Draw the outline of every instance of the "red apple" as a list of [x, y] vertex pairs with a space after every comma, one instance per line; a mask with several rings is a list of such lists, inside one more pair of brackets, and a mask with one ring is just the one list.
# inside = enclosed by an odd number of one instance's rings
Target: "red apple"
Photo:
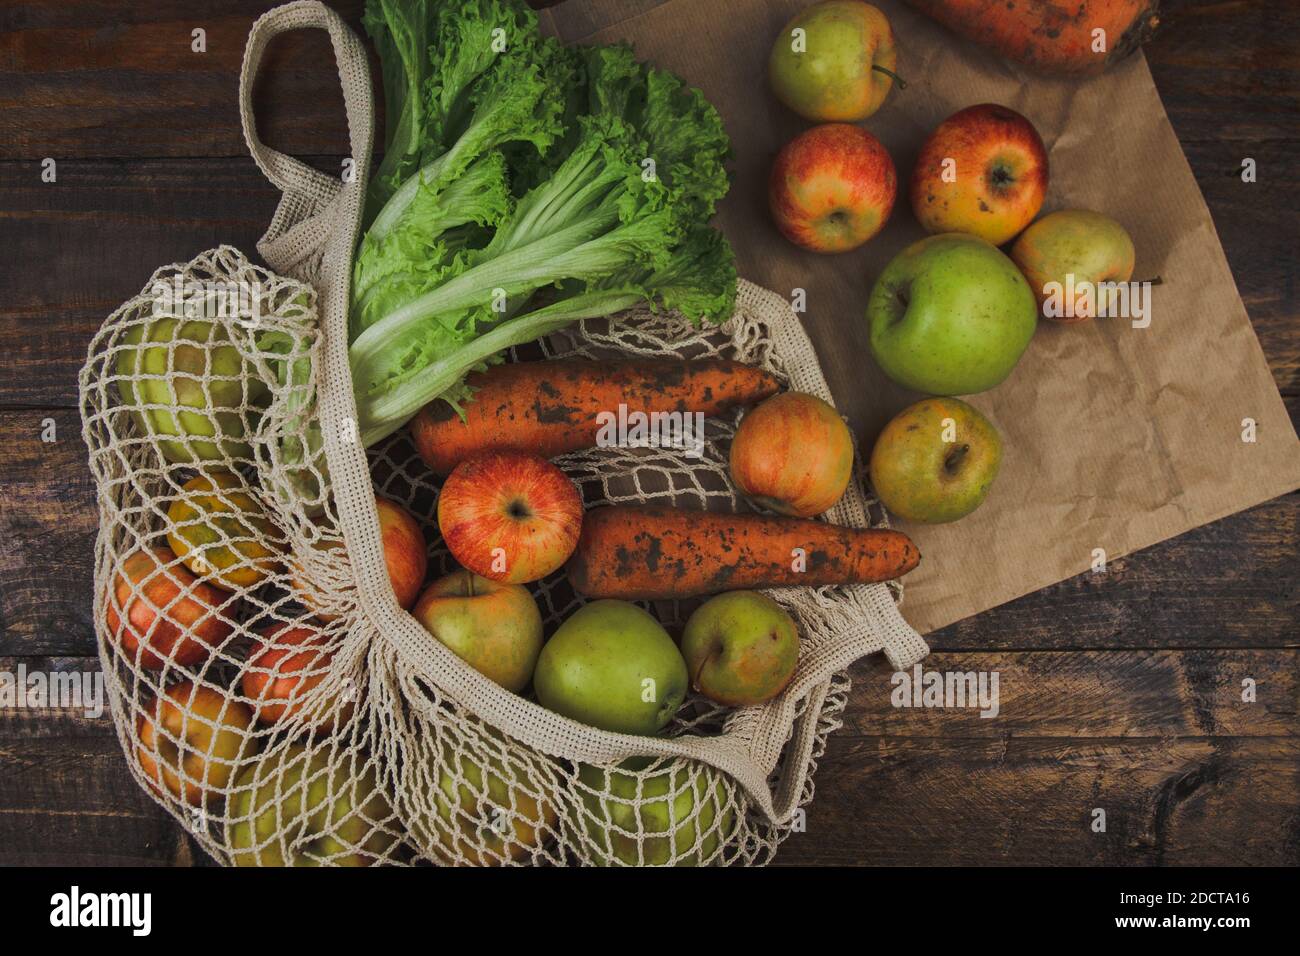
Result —
[[171, 686], [147, 705], [137, 720], [137, 755], [141, 768], [156, 789], [169, 792], [192, 806], [216, 806], [223, 800], [222, 790], [228, 786], [241, 761], [255, 749], [255, 741], [247, 734], [254, 721], [252, 710], [241, 701], [231, 700], [214, 688], [186, 681]]
[[758, 504], [782, 514], [807, 518], [822, 513], [838, 502], [849, 485], [853, 464], [853, 447], [850, 432], [837, 411], [822, 399], [806, 393], [787, 392], [768, 399], [744, 415], [730, 449], [730, 471], [739, 490]]
[[544, 637], [543, 621], [535, 599], [524, 586], [490, 580], [463, 569], [435, 581], [418, 599], [412, 614], [436, 639], [481, 673], [503, 687], [514, 692], [522, 691], [531, 680]]
[[418, 597], [427, 573], [427, 548], [418, 522], [405, 508], [381, 496], [377, 501], [381, 537], [386, 565], [398, 604], [405, 609], [411, 608]]
[[475, 573], [492, 580], [521, 583], [538, 580], [561, 567], [576, 547], [582, 523], [582, 502], [577, 488], [558, 467], [541, 457], [518, 452], [498, 452], [464, 461], [453, 470], [442, 487], [438, 502], [438, 522], [443, 539], [455, 560]]
[[123, 560], [105, 601], [105, 617], [108, 630], [127, 657], [146, 669], [161, 670], [168, 661], [181, 666], [196, 665], [231, 636], [233, 624], [224, 614], [231, 599], [228, 594], [197, 578], [181, 564], [169, 547], [135, 550]]
[[[264, 642], [261, 649], [248, 660], [242, 679], [243, 694], [254, 702], [256, 719], [262, 723], [273, 724], [302, 713], [306, 708], [312, 689], [319, 685], [328, 674], [335, 653], [327, 648], [330, 639], [317, 629], [281, 623], [259, 632]], [[313, 729], [328, 732], [351, 717], [355, 705], [350, 701], [332, 701], [324, 705], [312, 701], [315, 714]]]
[[[398, 604], [405, 609], [410, 609], [419, 595], [427, 570], [427, 550], [420, 526], [416, 520], [405, 508], [385, 498], [377, 497], [376, 502], [385, 562]], [[303, 583], [303, 570], [298, 566], [293, 583], [296, 597], [307, 607], [313, 610], [318, 619], [326, 622], [336, 620], [340, 615], [318, 609], [313, 590]], [[319, 550], [332, 550], [343, 546], [337, 540], [316, 544]]]
[[962, 232], [976, 235], [997, 246], [1010, 240], [1029, 224], [1041, 208], [1048, 185], [1048, 159], [1042, 140], [1032, 124], [1021, 114], [997, 104], [983, 104], [963, 109], [940, 124], [923, 145], [912, 176], [910, 193], [913, 210], [921, 225], [930, 233]]
[[793, 243], [815, 252], [830, 253], [847, 251], [865, 243], [883, 228], [892, 210], [896, 193], [896, 173], [892, 158], [876, 138], [862, 128], [846, 124], [825, 124], [805, 131], [779, 151], [769, 180], [769, 199], [773, 216], [782, 234]]

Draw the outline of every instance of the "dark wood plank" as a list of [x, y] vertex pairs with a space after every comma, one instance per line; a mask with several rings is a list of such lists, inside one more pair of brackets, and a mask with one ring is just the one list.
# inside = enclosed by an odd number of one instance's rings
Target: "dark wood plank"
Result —
[[[93, 584], [93, 543], [98, 523], [94, 495], [76, 411], [53, 411], [7, 411], [0, 414], [0, 432], [8, 444], [0, 462], [0, 530], [5, 544], [0, 550], [0, 655], [95, 654], [91, 611]], [[54, 420], [58, 440], [50, 445], [41, 440], [42, 422], [48, 417]]]
[[[997, 674], [998, 706], [995, 716], [983, 717], [979, 708], [896, 707], [894, 675], [883, 657], [860, 663], [853, 670], [854, 685], [839, 737], [1007, 739], [1022, 737], [1097, 738], [1235, 737], [1300, 738], [1300, 647], [1260, 650], [1213, 649], [1172, 651], [1116, 650], [934, 652], [922, 662], [922, 671], [946, 674]], [[1243, 701], [1243, 680], [1253, 680], [1254, 701]]]
[[1300, 107], [1300, 63], [1293, 38], [1300, 27], [1300, 5], [1259, 0], [1161, 0], [1161, 27], [1145, 49], [1156, 83], [1180, 140], [1252, 145], [1281, 138], [1296, 139], [1294, 116]]
[[[249, 29], [257, 17], [278, 4], [272, 0], [152, 0], [147, 4], [112, 3], [101, 0], [67, 0], [54, 4], [31, 0], [10, 0], [0, 7], [0, 159], [38, 160], [47, 157], [200, 157], [245, 155], [238, 114], [238, 74]], [[294, 154], [344, 151], [348, 138], [337, 71], [328, 38], [323, 31], [296, 31], [274, 41], [266, 56], [263, 78], [254, 94], [254, 108], [264, 140]], [[333, 0], [330, 5], [360, 34], [364, 0]], [[205, 30], [206, 52], [192, 50], [192, 30]], [[382, 130], [382, 97], [377, 97], [378, 128]], [[557, 0], [530, 0], [535, 7], [551, 6]], [[372, 76], [378, 90], [378, 63], [372, 59]]]
[[[889, 668], [879, 660], [857, 667], [844, 728], [834, 735], [816, 773], [816, 798], [807, 812], [806, 832], [792, 835], [776, 859], [780, 864], [965, 865], [1296, 865], [1300, 860], [1298, 795], [1300, 788], [1299, 650], [1123, 651], [935, 653], [923, 663], [927, 671], [999, 672], [1000, 714], [985, 720], [973, 709], [902, 709], [892, 706]], [[1248, 676], [1256, 681], [1256, 702], [1243, 702], [1241, 681]], [[1091, 830], [1096, 807], [1106, 812], [1106, 833]]]
[[8, 255], [0, 258], [0, 346], [8, 357], [0, 377], [0, 404], [73, 407], [76, 403], [76, 378], [91, 334], [117, 306], [143, 289], [154, 270], [169, 262], [184, 261], [204, 250], [228, 242], [255, 256], [255, 245], [275, 208], [279, 194], [248, 158], [194, 162], [120, 161], [62, 162], [56, 184], [41, 183], [37, 164], [0, 163], [0, 229], [13, 238]]
[[[0, 861], [0, 865], [99, 865], [122, 866], [190, 864], [194, 854], [185, 833], [135, 782], [129, 773], [108, 712], [95, 719], [76, 712], [0, 708]], [[55, 658], [23, 658], [29, 671], [98, 671], [97, 659]], [[18, 660], [0, 658], [0, 671], [16, 673]]]
[[[256, 0], [165, 0], [139, 5], [83, 1], [54, 4], [35, 2], [7, 3], [0, 15], [0, 157], [29, 159], [98, 156], [236, 156], [245, 153], [239, 126], [237, 77], [248, 31], [256, 17], [277, 4]], [[338, 76], [327, 36], [321, 31], [297, 31], [274, 42], [266, 61], [266, 75], [253, 105], [270, 142], [294, 153], [341, 151], [347, 140]], [[362, 0], [345, 0], [332, 4], [358, 30]], [[191, 50], [191, 30], [206, 30], [206, 53]]]
[[[1002, 740], [878, 738], [838, 741], [822, 760], [804, 834], [791, 835], [776, 859], [781, 864], [892, 865], [1190, 865], [1295, 866], [1298, 862], [1296, 793], [1300, 787], [1300, 745], [1294, 738], [1209, 740], [1194, 738], [1087, 740], [1012, 737]], [[1095, 833], [1090, 827], [1096, 807], [1106, 811], [1106, 833]]]
[[1300, 494], [1292, 494], [1183, 534], [1179, 537], [1111, 563], [1103, 574], [1085, 573], [931, 634], [928, 639], [934, 649], [1168, 647], [1293, 646], [1300, 631]]
[[[817, 798], [808, 812], [806, 832], [792, 836], [776, 859], [781, 863], [1002, 863], [1183, 864], [1203, 862], [1295, 865], [1300, 849], [1289, 834], [1295, 824], [1294, 789], [1300, 782], [1296, 649], [1278, 651], [1009, 653], [935, 654], [925, 664], [934, 670], [998, 671], [1002, 713], [989, 721], [968, 710], [892, 708], [888, 667], [878, 659], [858, 666], [844, 727], [834, 735], [817, 774]], [[202, 862], [177, 826], [131, 780], [109, 723], [74, 713], [0, 710], [0, 825], [20, 835], [0, 852], [0, 863], [100, 862]], [[33, 670], [95, 670], [95, 659], [22, 659]], [[1242, 704], [1238, 679], [1244, 674], [1257, 679], [1258, 703]], [[1106, 809], [1108, 830], [1098, 835], [1089, 829], [1093, 807]], [[0, 671], [15, 671], [20, 660], [0, 658]]]

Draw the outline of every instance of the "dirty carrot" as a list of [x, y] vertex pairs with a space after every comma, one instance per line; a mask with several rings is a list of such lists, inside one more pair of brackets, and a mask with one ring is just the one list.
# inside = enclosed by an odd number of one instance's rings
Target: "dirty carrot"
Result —
[[863, 584], [895, 579], [916, 567], [921, 555], [908, 536], [895, 530], [846, 528], [812, 520], [751, 514], [723, 514], [658, 506], [616, 505], [596, 508], [587, 513], [577, 549], [567, 565], [568, 580], [579, 593], [592, 598], [649, 599], [680, 598], [745, 588]]
[[913, 6], [955, 32], [1006, 57], [1043, 72], [1053, 74], [1090, 74], [1099, 72], [1136, 49], [1150, 36], [1157, 24], [1158, 0], [1083, 0], [1038, 2], [998, 0], [907, 0]]
[[702, 412], [708, 418], [733, 407], [755, 403], [778, 392], [781, 385], [771, 372], [730, 360], [710, 359], [646, 359], [607, 361], [572, 359], [503, 364], [470, 376], [466, 381], [476, 392], [464, 406], [464, 419], [447, 402], [436, 402], [421, 410], [411, 424], [411, 435], [419, 453], [435, 474], [447, 475], [460, 461], [491, 451], [526, 451], [548, 458], [596, 445], [600, 430], [622, 407], [630, 414]]

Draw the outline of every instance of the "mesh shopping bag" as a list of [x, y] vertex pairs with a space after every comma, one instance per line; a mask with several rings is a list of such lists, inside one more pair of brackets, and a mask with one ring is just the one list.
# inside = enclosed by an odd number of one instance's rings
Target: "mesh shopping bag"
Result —
[[[880, 650], [900, 669], [925, 656], [926, 645], [898, 614], [898, 584], [768, 591], [797, 621], [802, 641], [796, 675], [782, 695], [760, 706], [732, 709], [690, 696], [661, 737], [638, 737], [586, 727], [490, 682], [437, 641], [396, 601], [381, 542], [381, 516], [398, 507], [423, 527], [430, 576], [455, 569], [435, 530], [439, 484], [401, 431], [368, 450], [358, 441], [347, 342], [349, 282], [371, 152], [372, 98], [364, 49], [339, 17], [318, 2], [295, 2], [268, 12], [252, 27], [241, 77], [241, 119], [252, 156], [283, 196], [259, 248], [269, 271], [227, 246], [157, 271], [139, 295], [113, 313], [93, 339], [80, 381], [82, 416], [100, 514], [93, 600], [99, 647], [117, 730], [133, 774], [217, 860], [238, 865], [509, 864], [695, 865], [767, 862], [812, 794], [812, 773], [847, 699], [849, 663]], [[743, 280], [732, 319], [700, 330], [677, 316], [640, 312], [584, 323], [512, 352], [507, 358], [656, 356], [729, 358], [768, 369], [789, 387], [831, 399], [811, 345], [787, 301]], [[354, 175], [334, 180], [261, 143], [251, 110], [251, 88], [271, 37], [300, 27], [328, 30], [343, 83]], [[703, 453], [672, 448], [593, 448], [556, 459], [591, 507], [635, 501], [723, 511], [747, 510], [726, 466], [737, 415], [707, 420]], [[531, 586], [549, 631], [584, 603], [559, 572]], [[845, 526], [885, 525], [885, 516], [856, 479], [826, 519]], [[696, 603], [664, 600], [646, 606], [670, 630], [682, 626]]]

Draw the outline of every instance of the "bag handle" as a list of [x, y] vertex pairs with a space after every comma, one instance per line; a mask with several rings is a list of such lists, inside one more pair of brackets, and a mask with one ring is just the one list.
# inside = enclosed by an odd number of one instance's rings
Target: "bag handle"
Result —
[[[373, 141], [373, 100], [368, 59], [360, 39], [333, 10], [316, 0], [297, 0], [269, 11], [254, 23], [247, 42], [240, 83], [240, 109], [245, 139], [255, 162], [284, 195], [259, 249], [272, 268], [311, 283], [317, 288], [322, 350], [314, 365], [318, 413], [339, 525], [351, 562], [363, 615], [378, 632], [389, 634], [418, 626], [396, 603], [384, 560], [376, 504], [367, 458], [356, 429], [357, 414], [348, 358], [348, 318], [352, 253], [359, 235]], [[352, 164], [351, 174], [340, 180], [319, 173], [297, 160], [265, 145], [258, 136], [250, 96], [267, 46], [276, 35], [300, 28], [325, 29], [329, 34], [339, 69], [347, 116]]]
[[266, 177], [283, 193], [310, 192], [322, 188], [337, 192], [338, 182], [298, 160], [263, 143], [257, 131], [252, 101], [253, 89], [267, 48], [273, 38], [283, 33], [302, 28], [321, 28], [329, 33], [342, 82], [352, 159], [357, 164], [362, 156], [369, 157], [373, 142], [373, 102], [369, 81], [369, 66], [361, 41], [334, 11], [316, 0], [297, 0], [266, 12], [252, 26], [247, 41], [240, 76], [239, 106], [243, 135], [252, 157]]

